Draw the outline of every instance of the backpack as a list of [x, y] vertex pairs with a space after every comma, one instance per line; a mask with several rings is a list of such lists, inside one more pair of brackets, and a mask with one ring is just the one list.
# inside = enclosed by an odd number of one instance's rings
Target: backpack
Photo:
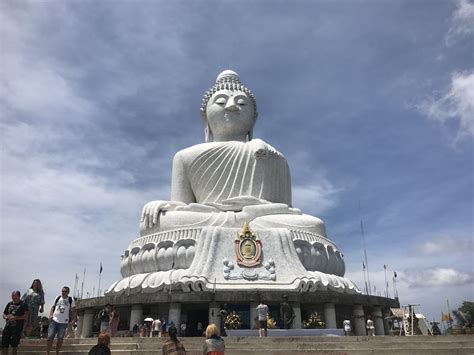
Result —
[[[68, 298], [70, 306], [70, 309], [72, 309], [72, 301], [73, 301], [72, 297], [69, 296]], [[61, 297], [62, 296], [57, 296], [57, 298], [55, 300], [54, 307], [56, 307], [57, 303]]]
[[[71, 321], [72, 317], [72, 304], [73, 300], [72, 297], [69, 296], [68, 299], [70, 307], [69, 310], [69, 321]], [[56, 298], [54, 303], [54, 307], [55, 309], [58, 302], [61, 297], [62, 296], [57, 296], [57, 298]]]

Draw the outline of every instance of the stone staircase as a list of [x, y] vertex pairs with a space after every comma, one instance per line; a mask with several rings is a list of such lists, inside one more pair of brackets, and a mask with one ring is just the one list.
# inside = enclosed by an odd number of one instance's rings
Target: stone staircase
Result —
[[[402, 355], [414, 354], [419, 355], [430, 354], [449, 355], [474, 354], [474, 335], [449, 335], [436, 337], [426, 336], [402, 337], [395, 336], [357, 337], [293, 337], [269, 338], [247, 337], [225, 337], [226, 347], [226, 355], [258, 355], [262, 354], [277, 355], [290, 354], [294, 355], [301, 354], [328, 354], [335, 355], [352, 354], [357, 355], [376, 354], [389, 355], [393, 354]], [[114, 338], [111, 346], [112, 354], [127, 355], [161, 355], [161, 348], [165, 338]], [[60, 355], [81, 354], [87, 354], [89, 350], [97, 341], [92, 338], [86, 339], [65, 339]], [[34, 355], [45, 354], [46, 340], [22, 340], [17, 353], [23, 355]], [[202, 354], [202, 345], [205, 338], [182, 338], [181, 340], [187, 350], [187, 354], [192, 355]], [[52, 354], [55, 355], [54, 348]]]

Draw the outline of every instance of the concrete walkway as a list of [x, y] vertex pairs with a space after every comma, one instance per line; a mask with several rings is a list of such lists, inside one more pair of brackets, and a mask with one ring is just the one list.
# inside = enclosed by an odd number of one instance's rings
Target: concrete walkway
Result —
[[[452, 355], [474, 354], [474, 335], [451, 336], [432, 337], [425, 336], [407, 337], [386, 336], [366, 337], [297, 337], [275, 338], [239, 337], [225, 337], [226, 347], [226, 355], [256, 355], [267, 354], [271, 355], [323, 354], [340, 355], [347, 354], [360, 355], [364, 354], [401, 355], [447, 354]], [[128, 355], [160, 355], [164, 338], [113, 338], [111, 349], [113, 354]], [[60, 355], [79, 354], [87, 354], [89, 350], [97, 341], [92, 338], [86, 339], [66, 339]], [[45, 355], [46, 340], [23, 340], [17, 352], [23, 355]], [[181, 338], [182, 342], [186, 348], [189, 355], [201, 355], [204, 338]]]

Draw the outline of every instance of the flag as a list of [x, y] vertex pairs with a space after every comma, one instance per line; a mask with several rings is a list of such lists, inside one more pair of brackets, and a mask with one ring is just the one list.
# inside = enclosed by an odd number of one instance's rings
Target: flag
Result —
[[449, 314], [446, 314], [442, 313], [442, 321], [449, 321]]
[[394, 278], [397, 278], [397, 274], [398, 273], [394, 272]]
[[366, 267], [364, 262], [362, 262], [363, 266], [364, 271]]
[[388, 266], [385, 264], [384, 265], [384, 269], [387, 269]]
[[101, 274], [103, 270], [102, 263], [100, 263], [100, 269], [99, 273]]

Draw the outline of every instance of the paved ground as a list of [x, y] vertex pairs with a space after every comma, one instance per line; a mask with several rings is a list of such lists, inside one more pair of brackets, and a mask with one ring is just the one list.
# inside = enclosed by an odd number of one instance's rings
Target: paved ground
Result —
[[[226, 355], [258, 355], [262, 354], [277, 355], [289, 354], [293, 355], [304, 354], [322, 354], [341, 355], [345, 354], [358, 355], [366, 354], [399, 355], [422, 355], [426, 354], [445, 355], [457, 355], [474, 354], [474, 335], [461, 335], [457, 336], [446, 336], [430, 337], [426, 336], [406, 337], [387, 336], [367, 337], [298, 337], [276, 338], [238, 337], [225, 337], [226, 347]], [[112, 354], [129, 355], [160, 355], [163, 338], [113, 338], [112, 349]], [[79, 354], [87, 354], [89, 349], [95, 344], [96, 339], [91, 338], [87, 339], [66, 339], [60, 355]], [[27, 355], [45, 354], [45, 340], [23, 340], [18, 350], [18, 354]], [[189, 355], [197, 355], [202, 353], [203, 338], [183, 338], [182, 341]]]

